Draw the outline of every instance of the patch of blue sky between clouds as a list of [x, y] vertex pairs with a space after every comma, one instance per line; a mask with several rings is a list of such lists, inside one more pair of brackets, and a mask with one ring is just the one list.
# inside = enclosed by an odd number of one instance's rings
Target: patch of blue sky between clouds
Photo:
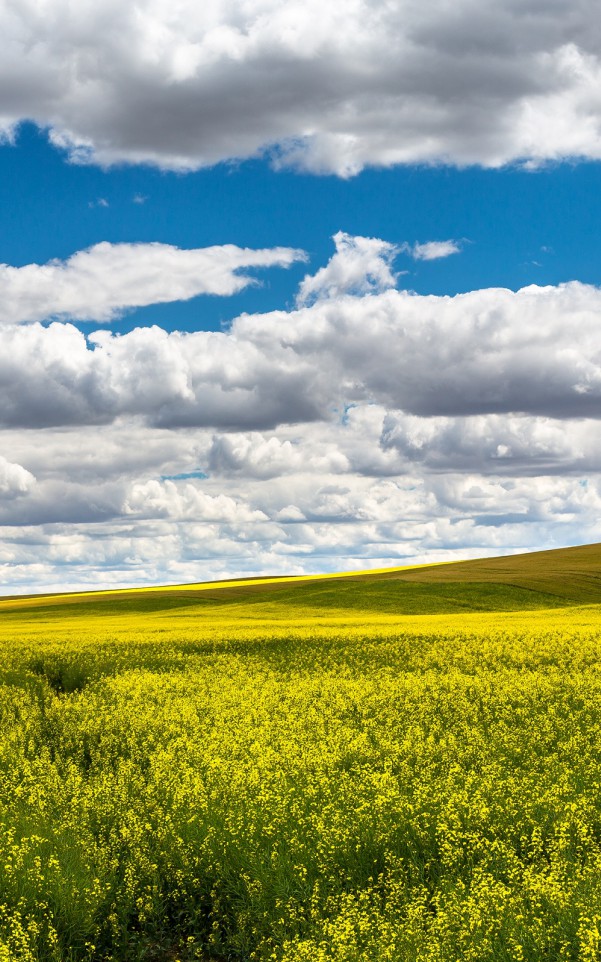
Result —
[[[118, 167], [107, 170], [69, 165], [33, 126], [20, 129], [15, 145], [0, 147], [0, 261], [16, 266], [66, 258], [97, 243], [167, 243], [184, 249], [231, 243], [243, 247], [289, 246], [307, 251], [310, 263], [260, 275], [259, 284], [226, 299], [207, 295], [186, 302], [152, 305], [127, 312], [112, 325], [117, 333], [154, 324], [169, 330], [219, 330], [239, 314], [291, 308], [302, 278], [327, 264], [332, 254], [331, 237], [340, 230], [352, 236], [376, 237], [395, 245], [413, 245], [464, 237], [461, 256], [417, 261], [407, 255], [397, 261], [397, 270], [407, 270], [398, 284], [422, 294], [451, 294], [489, 287], [519, 288], [531, 284], [556, 284], [572, 279], [601, 284], [601, 235], [596, 226], [601, 220], [601, 166], [595, 163], [561, 164], [539, 171], [401, 167], [382, 171], [367, 170], [351, 180], [272, 171], [265, 162], [251, 161], [235, 166], [224, 165], [184, 176], [143, 167]], [[106, 199], [108, 206], [98, 206], [98, 198]]]
[[171, 474], [163, 474], [159, 477], [161, 482], [168, 481], [205, 480], [209, 479], [209, 475], [205, 472], [200, 470]]

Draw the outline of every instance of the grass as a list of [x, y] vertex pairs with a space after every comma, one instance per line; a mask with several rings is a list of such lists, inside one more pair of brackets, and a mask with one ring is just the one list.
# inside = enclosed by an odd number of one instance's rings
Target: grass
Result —
[[601, 547], [592, 546], [513, 557], [343, 576], [0, 600], [0, 961], [44, 962], [235, 959], [262, 962], [457, 962], [461, 960], [596, 960], [601, 951]]

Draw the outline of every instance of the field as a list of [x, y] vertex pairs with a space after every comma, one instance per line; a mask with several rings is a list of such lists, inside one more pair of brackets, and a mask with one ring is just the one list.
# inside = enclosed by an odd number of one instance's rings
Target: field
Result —
[[255, 960], [259, 962], [426, 962], [601, 959], [601, 545], [553, 552], [361, 575], [0, 600], [0, 961]]

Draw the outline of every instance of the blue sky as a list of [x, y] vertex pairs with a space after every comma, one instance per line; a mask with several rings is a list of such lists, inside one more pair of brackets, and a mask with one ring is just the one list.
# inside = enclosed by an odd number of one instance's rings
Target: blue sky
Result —
[[[326, 263], [332, 252], [331, 236], [338, 231], [382, 238], [396, 244], [452, 237], [462, 241], [462, 255], [419, 264], [400, 254], [396, 266], [409, 272], [400, 278], [399, 285], [423, 294], [453, 294], [480, 288], [556, 284], [574, 279], [593, 284], [601, 283], [601, 167], [598, 163], [553, 163], [540, 170], [402, 166], [384, 170], [368, 169], [349, 179], [284, 171], [274, 173], [266, 160], [219, 164], [214, 168], [183, 174], [140, 166], [119, 165], [109, 169], [65, 163], [65, 153], [49, 145], [46, 135], [31, 124], [24, 124], [14, 144], [0, 149], [0, 260], [15, 266], [67, 257], [98, 242], [160, 242], [186, 248], [232, 243], [250, 247], [289, 246], [306, 250], [313, 270]], [[217, 329], [242, 311], [268, 311], [289, 305], [306, 266], [298, 265], [287, 272], [271, 272], [259, 286], [227, 299], [202, 297], [183, 302], [131, 311], [112, 329], [124, 331], [141, 324], [159, 323], [169, 330]]]
[[10, 5], [0, 9], [0, 583], [6, 591], [192, 581], [231, 575], [347, 570], [493, 554], [601, 540], [601, 107], [601, 33], [593, 0], [447, 2], [266, 0], [198, 5], [188, 1], [49, 0], [44, 6]]

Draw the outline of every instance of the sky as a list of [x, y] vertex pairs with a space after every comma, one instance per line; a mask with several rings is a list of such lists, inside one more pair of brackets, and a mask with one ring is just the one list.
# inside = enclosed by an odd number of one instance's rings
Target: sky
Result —
[[550, 548], [601, 540], [601, 26], [593, 0], [433, 0], [428, 5], [410, 0], [210, 0], [120, 0], [0, 0], [0, 590], [3, 594], [195, 581], [258, 574], [293, 574], [365, 569]]

